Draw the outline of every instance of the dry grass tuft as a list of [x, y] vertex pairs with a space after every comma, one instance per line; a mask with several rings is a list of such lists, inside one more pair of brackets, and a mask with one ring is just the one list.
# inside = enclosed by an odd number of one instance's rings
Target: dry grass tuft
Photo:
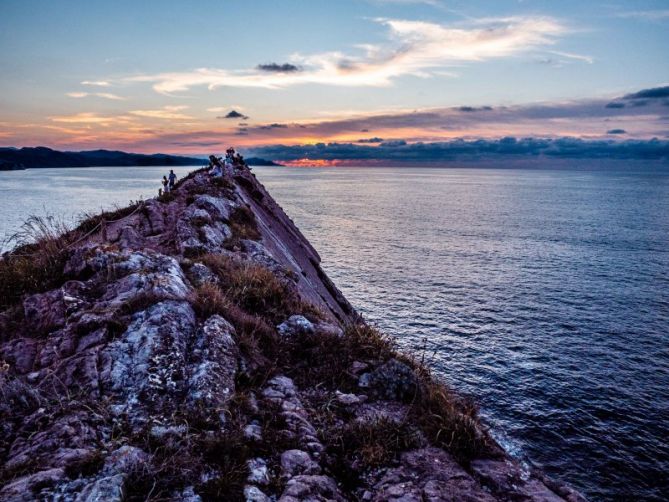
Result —
[[199, 259], [218, 275], [223, 292], [232, 302], [247, 313], [260, 316], [272, 324], [281, 322], [291, 315], [307, 310], [305, 304], [301, 301], [294, 285], [287, 281], [279, 279], [274, 273], [262, 266], [247, 262], [240, 262], [222, 255], [208, 254]]
[[396, 423], [386, 418], [371, 422], [351, 422], [338, 431], [329, 431], [330, 435], [328, 442], [329, 447], [341, 457], [347, 460], [349, 464], [366, 469], [378, 467], [390, 463], [398, 453], [420, 446], [420, 438], [416, 430], [404, 423]]
[[130, 201], [130, 204], [126, 207], [116, 207], [115, 209], [108, 211], [104, 211], [98, 214], [88, 213], [84, 213], [79, 224], [76, 228], [76, 231], [81, 233], [82, 235], [87, 233], [94, 229], [102, 220], [109, 221], [114, 221], [125, 217], [133, 213], [143, 201]]
[[67, 247], [76, 240], [78, 232], [71, 232], [65, 224], [51, 216], [44, 217], [30, 216], [18, 232], [9, 238], [9, 242], [17, 246], [12, 252], [4, 255], [0, 261], [0, 310], [4, 310], [20, 301], [23, 295], [46, 291], [63, 283], [63, 269], [68, 256]]
[[389, 338], [383, 335], [375, 328], [363, 323], [348, 326], [343, 337], [326, 333], [313, 334], [303, 333], [298, 335], [289, 342], [290, 361], [287, 370], [299, 385], [312, 386], [316, 384], [327, 388], [353, 391], [357, 391], [357, 379], [349, 373], [349, 369], [354, 361], [373, 361], [384, 362], [395, 355], [392, 342]]
[[[461, 464], [465, 465], [475, 458], [497, 456], [498, 450], [494, 441], [482, 428], [478, 415], [478, 410], [473, 402], [456, 395], [445, 385], [432, 379], [429, 375], [424, 375], [421, 379], [420, 391], [411, 409], [411, 416], [426, 434], [432, 443], [442, 447], [451, 453]], [[426, 368], [421, 368], [423, 372], [427, 372]]]
[[230, 216], [230, 227], [232, 232], [232, 236], [226, 240], [225, 246], [228, 250], [237, 247], [241, 247], [241, 241], [245, 239], [254, 240], [261, 240], [261, 235], [258, 229], [256, 218], [254, 213], [247, 206], [239, 206], [233, 210]]
[[265, 381], [267, 377], [276, 367], [276, 361], [280, 358], [281, 349], [276, 331], [262, 316], [250, 314], [238, 307], [224, 291], [216, 285], [210, 283], [205, 283], [196, 290], [189, 300], [200, 319], [204, 319], [217, 314], [222, 316], [235, 327], [237, 344], [240, 350], [245, 357], [251, 370], [245, 378], [250, 381], [241, 381], [240, 384], [247, 385], [258, 384]]

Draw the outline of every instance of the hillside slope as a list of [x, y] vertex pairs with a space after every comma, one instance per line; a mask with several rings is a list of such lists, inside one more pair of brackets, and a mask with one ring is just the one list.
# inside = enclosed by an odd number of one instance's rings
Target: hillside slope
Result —
[[322, 270], [317, 252], [247, 168], [216, 178], [201, 169], [180, 182], [175, 192], [89, 221], [61, 237], [45, 236], [37, 246], [25, 246], [0, 260], [0, 408], [0, 500], [173, 500], [322, 501], [583, 500], [578, 493], [512, 461], [479, 425], [474, 407], [431, 378], [429, 371], [407, 355], [396, 352], [392, 343], [364, 322]]

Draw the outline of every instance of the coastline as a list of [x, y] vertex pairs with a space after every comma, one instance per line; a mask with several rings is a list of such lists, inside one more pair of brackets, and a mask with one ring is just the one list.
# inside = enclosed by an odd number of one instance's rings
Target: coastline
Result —
[[[80, 234], [70, 235], [64, 269], [67, 281], [46, 292], [33, 292], [23, 300], [23, 319], [3, 314], [4, 332], [15, 334], [2, 340], [2, 356], [9, 365], [3, 378], [22, 384], [85, 389], [113, 402], [129, 392], [142, 399], [108, 410], [115, 418], [124, 417], [131, 432], [116, 444], [107, 444], [94, 472], [79, 469], [76, 479], [65, 473], [66, 467], [91, 456], [90, 444], [82, 437], [82, 452], [68, 459], [50, 460], [54, 445], [29, 445], [42, 461], [21, 471], [21, 459], [8, 459], [12, 470], [11, 491], [44, 482], [45, 470], [63, 469], [41, 490], [99, 490], [102, 478], [117, 477], [113, 487], [120, 490], [137, 474], [118, 464], [119, 449], [133, 458], [156, 461], [156, 446], [193, 440], [187, 451], [192, 455], [203, 431], [215, 434], [222, 441], [241, 441], [248, 452], [243, 464], [261, 477], [261, 481], [238, 480], [243, 491], [269, 491], [278, 496], [292, 489], [329, 490], [344, 498], [353, 492], [381, 499], [387, 494], [418, 474], [420, 480], [404, 490], [434, 491], [436, 485], [491, 501], [520, 495], [532, 499], [551, 496], [580, 501], [580, 495], [563, 485], [549, 481], [540, 472], [528, 472], [506, 455], [479, 424], [473, 407], [433, 380], [428, 369], [395, 350], [384, 338], [364, 323], [319, 266], [319, 255], [252, 174], [245, 169], [230, 179], [211, 180], [201, 171], [183, 181], [175, 194], [103, 217], [114, 223], [80, 241]], [[87, 369], [67, 362], [68, 371], [55, 384], [52, 376], [59, 359], [38, 363], [26, 348], [42, 353], [51, 339], [72, 344], [93, 333], [102, 338], [81, 350], [97, 354], [138, 355], [132, 333], [145, 332], [155, 342], [147, 357], [154, 363], [147, 376], [158, 378], [157, 389], [138, 378], [148, 369], [134, 361], [117, 370], [131, 386], [127, 390], [114, 385], [114, 372], [96, 371], [96, 378], [112, 379], [98, 390], [86, 388]], [[185, 398], [187, 406], [203, 424], [193, 430], [166, 413]], [[146, 331], [158, 317], [171, 327], [173, 310], [192, 320], [168, 333]], [[176, 359], [160, 345], [166, 343], [201, 352], [199, 362]], [[267, 453], [265, 434], [277, 434], [293, 448]], [[354, 452], [341, 448], [344, 444], [329, 441], [335, 433], [362, 443]], [[84, 325], [81, 319], [100, 308], [115, 315]], [[251, 299], [223, 286], [237, 280], [244, 291], [258, 287]], [[238, 418], [239, 432], [231, 437], [221, 414]], [[204, 490], [195, 477], [179, 488], [167, 483], [163, 489]], [[292, 427], [289, 414], [280, 425], [271, 421], [288, 410], [299, 415]], [[360, 475], [358, 480], [340, 478], [344, 466]], [[102, 219], [88, 222], [79, 232], [93, 232]], [[147, 429], [152, 441], [140, 445], [136, 436]], [[317, 411], [333, 399], [336, 406], [333, 414]], [[210, 367], [219, 379], [214, 382], [199, 372]], [[436, 459], [445, 464], [437, 471], [425, 467]], [[74, 348], [76, 365], [87, 357]], [[14, 441], [23, 435], [20, 424], [15, 424]], [[207, 460], [197, 457], [199, 469], [207, 470]], [[42, 320], [39, 314], [54, 310], [60, 312]], [[133, 293], [128, 298], [127, 279], [132, 277]], [[86, 288], [104, 288], [102, 298]], [[295, 362], [278, 371], [283, 358]], [[41, 334], [26, 337], [27, 326]], [[84, 383], [72, 376], [83, 371]], [[450, 430], [450, 440], [444, 443], [444, 432]], [[300, 463], [293, 471], [284, 464]], [[92, 428], [105, 431], [104, 422]], [[342, 353], [349, 358], [342, 367]]]

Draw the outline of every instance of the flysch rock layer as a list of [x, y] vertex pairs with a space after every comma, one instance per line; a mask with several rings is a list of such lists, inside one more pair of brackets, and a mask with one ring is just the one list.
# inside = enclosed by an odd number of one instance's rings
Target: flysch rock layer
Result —
[[[0, 315], [0, 501], [56, 500], [97, 501], [133, 500], [362, 501], [531, 501], [584, 500], [575, 491], [499, 453], [459, 463], [447, 449], [432, 443], [407, 416], [418, 385], [414, 369], [397, 359], [356, 361], [345, 373], [358, 387], [341, 390], [317, 381], [297, 383], [280, 361], [301, 337], [343, 337], [346, 327], [362, 320], [322, 270], [319, 255], [247, 167], [215, 180], [205, 169], [193, 173], [169, 196], [147, 201], [133, 215], [109, 225], [68, 250], [63, 282], [58, 288], [25, 296], [20, 304]], [[209, 313], [194, 301], [199, 287], [225, 283], [201, 258], [218, 254], [238, 264], [258, 266], [268, 270], [304, 303], [313, 306], [308, 312], [287, 312], [270, 327], [277, 345], [272, 352], [279, 362], [269, 363], [263, 347], [249, 343], [248, 312], [231, 317]], [[364, 450], [338, 459], [341, 450], [330, 433], [352, 425], [373, 427], [376, 422], [416, 430], [412, 444], [368, 465], [359, 460], [371, 455]], [[238, 235], [233, 213], [243, 207], [253, 213], [255, 233]]]

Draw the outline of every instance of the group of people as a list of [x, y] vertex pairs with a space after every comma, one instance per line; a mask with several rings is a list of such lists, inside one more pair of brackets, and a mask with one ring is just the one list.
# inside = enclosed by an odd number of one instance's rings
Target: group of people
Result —
[[177, 177], [173, 170], [170, 170], [169, 175], [163, 176], [162, 180], [162, 184], [163, 188], [159, 190], [159, 196], [163, 195], [163, 194], [171, 192], [174, 188], [176, 183]]
[[235, 171], [245, 167], [245, 162], [243, 156], [237, 152], [231, 147], [226, 150], [225, 159], [211, 155], [209, 158], [209, 168], [210, 166], [212, 176], [223, 176], [226, 174], [231, 174]]
[[[209, 166], [212, 176], [217, 176], [232, 175], [235, 170], [240, 170], [246, 166], [243, 156], [230, 147], [226, 151], [225, 159], [211, 155], [209, 157]], [[161, 179], [162, 187], [159, 191], [159, 196], [171, 192], [175, 187], [177, 177], [172, 169], [169, 174]]]

